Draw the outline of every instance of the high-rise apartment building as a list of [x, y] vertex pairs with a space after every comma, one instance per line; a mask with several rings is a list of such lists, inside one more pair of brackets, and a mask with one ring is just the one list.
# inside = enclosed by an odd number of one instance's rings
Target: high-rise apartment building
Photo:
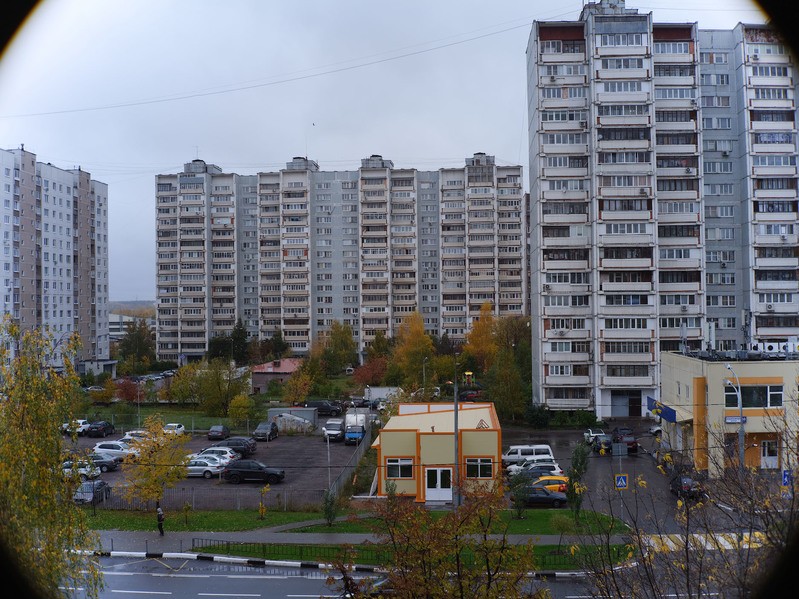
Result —
[[279, 331], [297, 355], [307, 354], [314, 339], [326, 333], [335, 320], [350, 325], [362, 353], [379, 333], [394, 337], [403, 319], [415, 310], [421, 313], [428, 332], [462, 342], [483, 302], [491, 302], [497, 315], [527, 315], [526, 203], [522, 188], [520, 166], [496, 166], [494, 157], [479, 153], [467, 159], [464, 167], [426, 171], [395, 167], [393, 162], [375, 154], [362, 160], [360, 170], [321, 172], [316, 162], [303, 157], [293, 158], [283, 170], [252, 175], [224, 174], [219, 167], [197, 160], [185, 165], [184, 172], [157, 176], [157, 351], [160, 358], [184, 361], [203, 357], [210, 337], [230, 333], [239, 317], [251, 335], [264, 340]]
[[49, 331], [55, 342], [51, 364], [57, 367], [61, 362], [61, 341], [74, 332], [78, 332], [82, 342], [79, 369], [97, 373], [114, 365], [109, 362], [108, 297], [108, 184], [93, 180], [89, 173], [80, 169], [64, 170], [47, 163], [37, 162], [36, 155], [22, 149], [0, 150], [0, 196], [2, 200], [2, 229], [3, 311], [24, 329], [40, 328]]
[[530, 153], [531, 245], [534, 401], [556, 409], [594, 409], [599, 417], [643, 415], [646, 411], [646, 396], [659, 397], [658, 363], [661, 350], [735, 351], [766, 343], [784, 345], [799, 333], [797, 281], [797, 202], [795, 73], [789, 53], [767, 26], [739, 26], [732, 31], [699, 31], [697, 23], [653, 23], [651, 15], [625, 8], [624, 0], [604, 0], [586, 5], [577, 21], [535, 22], [527, 49]]

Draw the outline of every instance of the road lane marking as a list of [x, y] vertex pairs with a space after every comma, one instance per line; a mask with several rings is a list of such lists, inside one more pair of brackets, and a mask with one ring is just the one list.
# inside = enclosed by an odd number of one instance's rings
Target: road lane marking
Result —
[[119, 590], [111, 589], [111, 593], [119, 593], [140, 594], [144, 594], [167, 595], [172, 595], [172, 592], [160, 591], [154, 591], [146, 590], [148, 591], [140, 590]]
[[236, 593], [198, 593], [199, 596], [204, 596], [225, 597], [261, 597], [261, 594]]

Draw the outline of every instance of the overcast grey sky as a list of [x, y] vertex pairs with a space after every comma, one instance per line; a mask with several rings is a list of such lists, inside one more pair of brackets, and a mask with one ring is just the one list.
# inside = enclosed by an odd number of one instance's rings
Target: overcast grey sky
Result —
[[[525, 48], [533, 20], [576, 20], [583, 4], [581, 0], [544, 1], [404, 0], [398, 2], [307, 0], [302, 2], [185, 0], [46, 0], [28, 20], [0, 61], [0, 148], [13, 149], [23, 144], [41, 160], [65, 169], [79, 166], [109, 185], [110, 299], [115, 300], [152, 300], [155, 295], [155, 252], [154, 175], [179, 171], [184, 163], [198, 157], [232, 172], [247, 174], [281, 169], [293, 156], [309, 156], [324, 170], [358, 169], [362, 157], [379, 153], [399, 166], [426, 169], [463, 165], [463, 159], [477, 151], [495, 155], [499, 164], [527, 164]], [[699, 22], [700, 28], [733, 28], [738, 22], [761, 23], [764, 18], [751, 0], [627, 0], [627, 7], [653, 13], [657, 22]]]

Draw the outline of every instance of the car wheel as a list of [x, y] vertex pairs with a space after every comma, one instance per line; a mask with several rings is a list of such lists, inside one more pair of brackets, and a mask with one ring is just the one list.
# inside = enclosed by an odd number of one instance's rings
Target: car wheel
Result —
[[109, 471], [109, 469], [107, 465], [101, 465], [100, 469], [101, 471], [101, 472], [105, 473]]
[[209, 479], [212, 478], [213, 475], [211, 471], [204, 471], [203, 476], [205, 479]]
[[279, 480], [277, 476], [271, 474], [267, 476], [267, 483], [272, 484], [276, 484]]
[[560, 500], [553, 500], [552, 505], [553, 508], [557, 508], [556, 509], [561, 507], [561, 503]]
[[240, 476], [237, 474], [233, 474], [229, 476], [229, 482], [233, 484], [238, 484], [242, 481], [241, 480]]

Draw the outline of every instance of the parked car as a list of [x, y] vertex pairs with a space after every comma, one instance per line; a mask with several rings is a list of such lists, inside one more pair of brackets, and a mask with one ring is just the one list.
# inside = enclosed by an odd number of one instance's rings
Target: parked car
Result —
[[541, 465], [556, 465], [555, 460], [547, 456], [536, 456], [527, 459], [523, 462], [509, 465], [507, 471], [508, 476], [514, 476], [520, 473], [528, 470], [533, 467]]
[[86, 431], [86, 435], [90, 437], [105, 437], [109, 435], [113, 435], [115, 433], [115, 429], [114, 425], [106, 421], [97, 421], [90, 424]]
[[584, 439], [585, 443], [591, 445], [597, 435], [605, 435], [604, 430], [600, 428], [588, 428], [583, 434]]
[[122, 460], [107, 453], [95, 452], [87, 456], [90, 461], [103, 473], [116, 470], [119, 464]]
[[607, 434], [603, 434], [595, 436], [592, 446], [593, 451], [598, 453], [604, 451], [608, 455], [610, 455], [612, 451], [612, 445], [613, 441], [611, 436]]
[[358, 445], [365, 437], [365, 427], [361, 425], [352, 425], [346, 427], [344, 438], [344, 444], [353, 444]]
[[503, 466], [506, 468], [513, 464], [519, 464], [531, 458], [536, 457], [548, 458], [554, 462], [554, 456], [550, 446], [546, 444], [534, 444], [532, 445], [513, 445], [508, 448], [501, 458]]
[[275, 484], [281, 481], [285, 478], [285, 471], [280, 469], [271, 468], [256, 460], [242, 459], [227, 465], [222, 472], [222, 478], [234, 484], [250, 480], [264, 481], [270, 484]]
[[209, 447], [196, 454], [197, 457], [210, 455], [215, 457], [222, 463], [226, 465], [233, 461], [240, 459], [241, 455], [229, 447]]
[[322, 437], [323, 441], [338, 441], [344, 439], [345, 431], [344, 421], [341, 419], [335, 418], [337, 419], [328, 419], [325, 425], [322, 429], [323, 436]]
[[208, 479], [219, 475], [224, 469], [226, 467], [216, 459], [209, 455], [210, 456], [202, 457], [199, 456], [189, 461], [187, 465], [187, 476], [192, 477], [196, 476]]
[[115, 457], [119, 457], [123, 461], [131, 455], [139, 453], [137, 450], [126, 443], [119, 441], [105, 441], [94, 444], [93, 452], [110, 454]]
[[[508, 472], [509, 476], [523, 476], [531, 480], [534, 480], [541, 476], [547, 476], [551, 475], [558, 476], [562, 476], [564, 472], [557, 463], [551, 462], [536, 463], [531, 461], [528, 465], [514, 466], [509, 467]], [[511, 468], [514, 468], [514, 473], [511, 475]]]
[[256, 441], [270, 441], [278, 437], [279, 432], [276, 422], [270, 421], [262, 421], [251, 434]]
[[339, 416], [343, 410], [341, 406], [328, 400], [310, 400], [305, 402], [304, 407], [316, 408], [319, 416]]
[[164, 425], [163, 429], [164, 433], [169, 434], [173, 434], [180, 435], [185, 434], [186, 430], [184, 425], [179, 423], [169, 423]]
[[87, 420], [81, 419], [76, 419], [61, 425], [61, 430], [62, 434], [67, 434], [74, 430], [78, 436], [85, 436], [91, 423]]
[[670, 489], [671, 493], [682, 499], [700, 500], [704, 497], [704, 493], [699, 482], [688, 475], [683, 474], [673, 477], [670, 482]]
[[227, 447], [232, 449], [238, 453], [243, 457], [248, 457], [255, 453], [257, 449], [257, 442], [251, 437], [234, 436], [217, 442], [213, 444], [213, 447]]
[[628, 427], [615, 427], [611, 433], [612, 438], [612, 442], [621, 442], [622, 437], [629, 436], [634, 436], [634, 433], [632, 429]]
[[146, 430], [130, 430], [122, 436], [119, 440], [130, 445], [136, 442], [150, 437], [151, 433]]
[[555, 491], [565, 493], [566, 491], [566, 486], [569, 480], [567, 476], [544, 475], [533, 481], [526, 484], [537, 487], [544, 487], [551, 491]]
[[657, 423], [655, 423], [649, 427], [648, 432], [650, 435], [658, 437], [662, 434], [662, 428], [661, 424]]
[[564, 493], [550, 490], [545, 487], [541, 486], [524, 485], [511, 494], [511, 501], [515, 502], [520, 501], [528, 507], [543, 506], [554, 508], [559, 508], [567, 505], [567, 497]]
[[100, 469], [89, 460], [81, 460], [75, 461], [71, 460], [67, 460], [62, 463], [61, 467], [64, 475], [67, 478], [71, 477], [76, 469], [81, 481], [98, 478], [101, 473]]
[[77, 503], [88, 503], [95, 504], [109, 499], [111, 494], [111, 487], [105, 480], [91, 480], [82, 482], [73, 495], [73, 500]]
[[209, 430], [207, 437], [210, 440], [215, 440], [226, 439], [230, 437], [230, 431], [228, 427], [224, 425], [212, 425]]
[[619, 437], [615, 442], [618, 443], [625, 443], [627, 446], [627, 451], [630, 453], [634, 453], [638, 451], [638, 444], [637, 440], [634, 436], [630, 434], [626, 434]]

